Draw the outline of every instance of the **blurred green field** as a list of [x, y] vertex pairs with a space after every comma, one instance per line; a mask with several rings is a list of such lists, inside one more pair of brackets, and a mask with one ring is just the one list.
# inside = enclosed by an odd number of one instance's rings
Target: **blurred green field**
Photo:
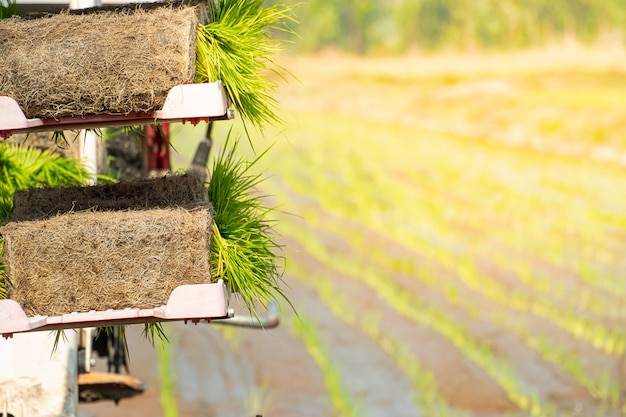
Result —
[[[284, 61], [299, 81], [279, 82], [279, 95], [286, 122], [282, 128], [265, 131], [265, 137], [250, 137], [258, 152], [272, 146], [257, 168], [268, 177], [262, 189], [281, 210], [277, 227], [285, 246], [287, 285], [309, 288], [338, 321], [360, 333], [393, 361], [413, 387], [411, 397], [424, 416], [454, 415], [617, 416], [626, 410], [626, 326], [626, 211], [626, 67], [622, 51], [573, 49], [502, 55], [477, 55], [364, 59], [326, 54]], [[293, 329], [325, 375], [335, 415], [378, 415], [351, 388], [348, 376], [353, 370], [339, 360], [331, 366], [321, 346], [334, 350], [318, 320], [319, 309], [304, 302], [295, 305], [303, 319]], [[177, 165], [183, 166], [204, 130], [182, 127], [174, 141]], [[219, 149], [231, 124], [244, 149], [249, 144], [238, 123], [219, 122], [214, 136]]]

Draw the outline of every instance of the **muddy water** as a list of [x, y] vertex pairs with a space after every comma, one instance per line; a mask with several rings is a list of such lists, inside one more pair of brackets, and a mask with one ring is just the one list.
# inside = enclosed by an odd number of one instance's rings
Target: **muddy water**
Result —
[[255, 331], [243, 330], [237, 332], [239, 343], [238, 353], [247, 366], [255, 370], [256, 381], [257, 385], [250, 398], [258, 403], [255, 408], [251, 403], [251, 407], [256, 412], [261, 412], [266, 416], [292, 416], [296, 415], [310, 417], [332, 414], [322, 374], [318, 367], [306, 352], [300, 342], [290, 331], [286, 325], [275, 329], [263, 331]]
[[414, 398], [415, 394], [409, 380], [385, 353], [366, 335], [354, 327], [349, 326], [333, 315], [312, 291], [294, 280], [290, 280], [291, 289], [290, 296], [303, 318], [315, 322], [323, 344], [327, 346], [329, 360], [336, 365], [342, 375], [342, 382], [353, 399], [357, 409], [369, 416], [422, 416], [415, 404]]

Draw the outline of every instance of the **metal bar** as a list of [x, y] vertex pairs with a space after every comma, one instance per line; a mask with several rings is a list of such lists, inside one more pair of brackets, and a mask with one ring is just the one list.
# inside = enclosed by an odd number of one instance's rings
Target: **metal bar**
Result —
[[226, 325], [240, 327], [262, 329], [268, 329], [277, 327], [280, 323], [280, 310], [278, 302], [273, 300], [268, 303], [268, 310], [266, 314], [258, 316], [246, 315], [234, 315], [230, 318], [218, 320], [211, 323], [215, 324]]

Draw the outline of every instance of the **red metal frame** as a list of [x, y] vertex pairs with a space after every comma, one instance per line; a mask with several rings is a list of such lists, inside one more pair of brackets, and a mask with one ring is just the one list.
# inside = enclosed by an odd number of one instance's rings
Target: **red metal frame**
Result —
[[145, 155], [146, 167], [148, 171], [154, 171], [171, 170], [170, 161], [170, 148], [169, 144], [170, 126], [169, 124], [163, 124], [158, 126], [154, 125], [147, 125], [145, 128]]

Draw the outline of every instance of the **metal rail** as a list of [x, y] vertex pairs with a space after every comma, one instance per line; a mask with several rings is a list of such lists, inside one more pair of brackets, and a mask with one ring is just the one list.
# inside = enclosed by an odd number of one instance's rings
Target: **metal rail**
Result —
[[268, 303], [267, 314], [256, 316], [250, 315], [236, 315], [233, 309], [229, 309], [229, 315], [232, 314], [232, 316], [226, 319], [214, 320], [210, 323], [215, 324], [226, 325], [239, 327], [261, 329], [268, 329], [277, 327], [280, 323], [280, 310], [278, 302], [273, 300]]

